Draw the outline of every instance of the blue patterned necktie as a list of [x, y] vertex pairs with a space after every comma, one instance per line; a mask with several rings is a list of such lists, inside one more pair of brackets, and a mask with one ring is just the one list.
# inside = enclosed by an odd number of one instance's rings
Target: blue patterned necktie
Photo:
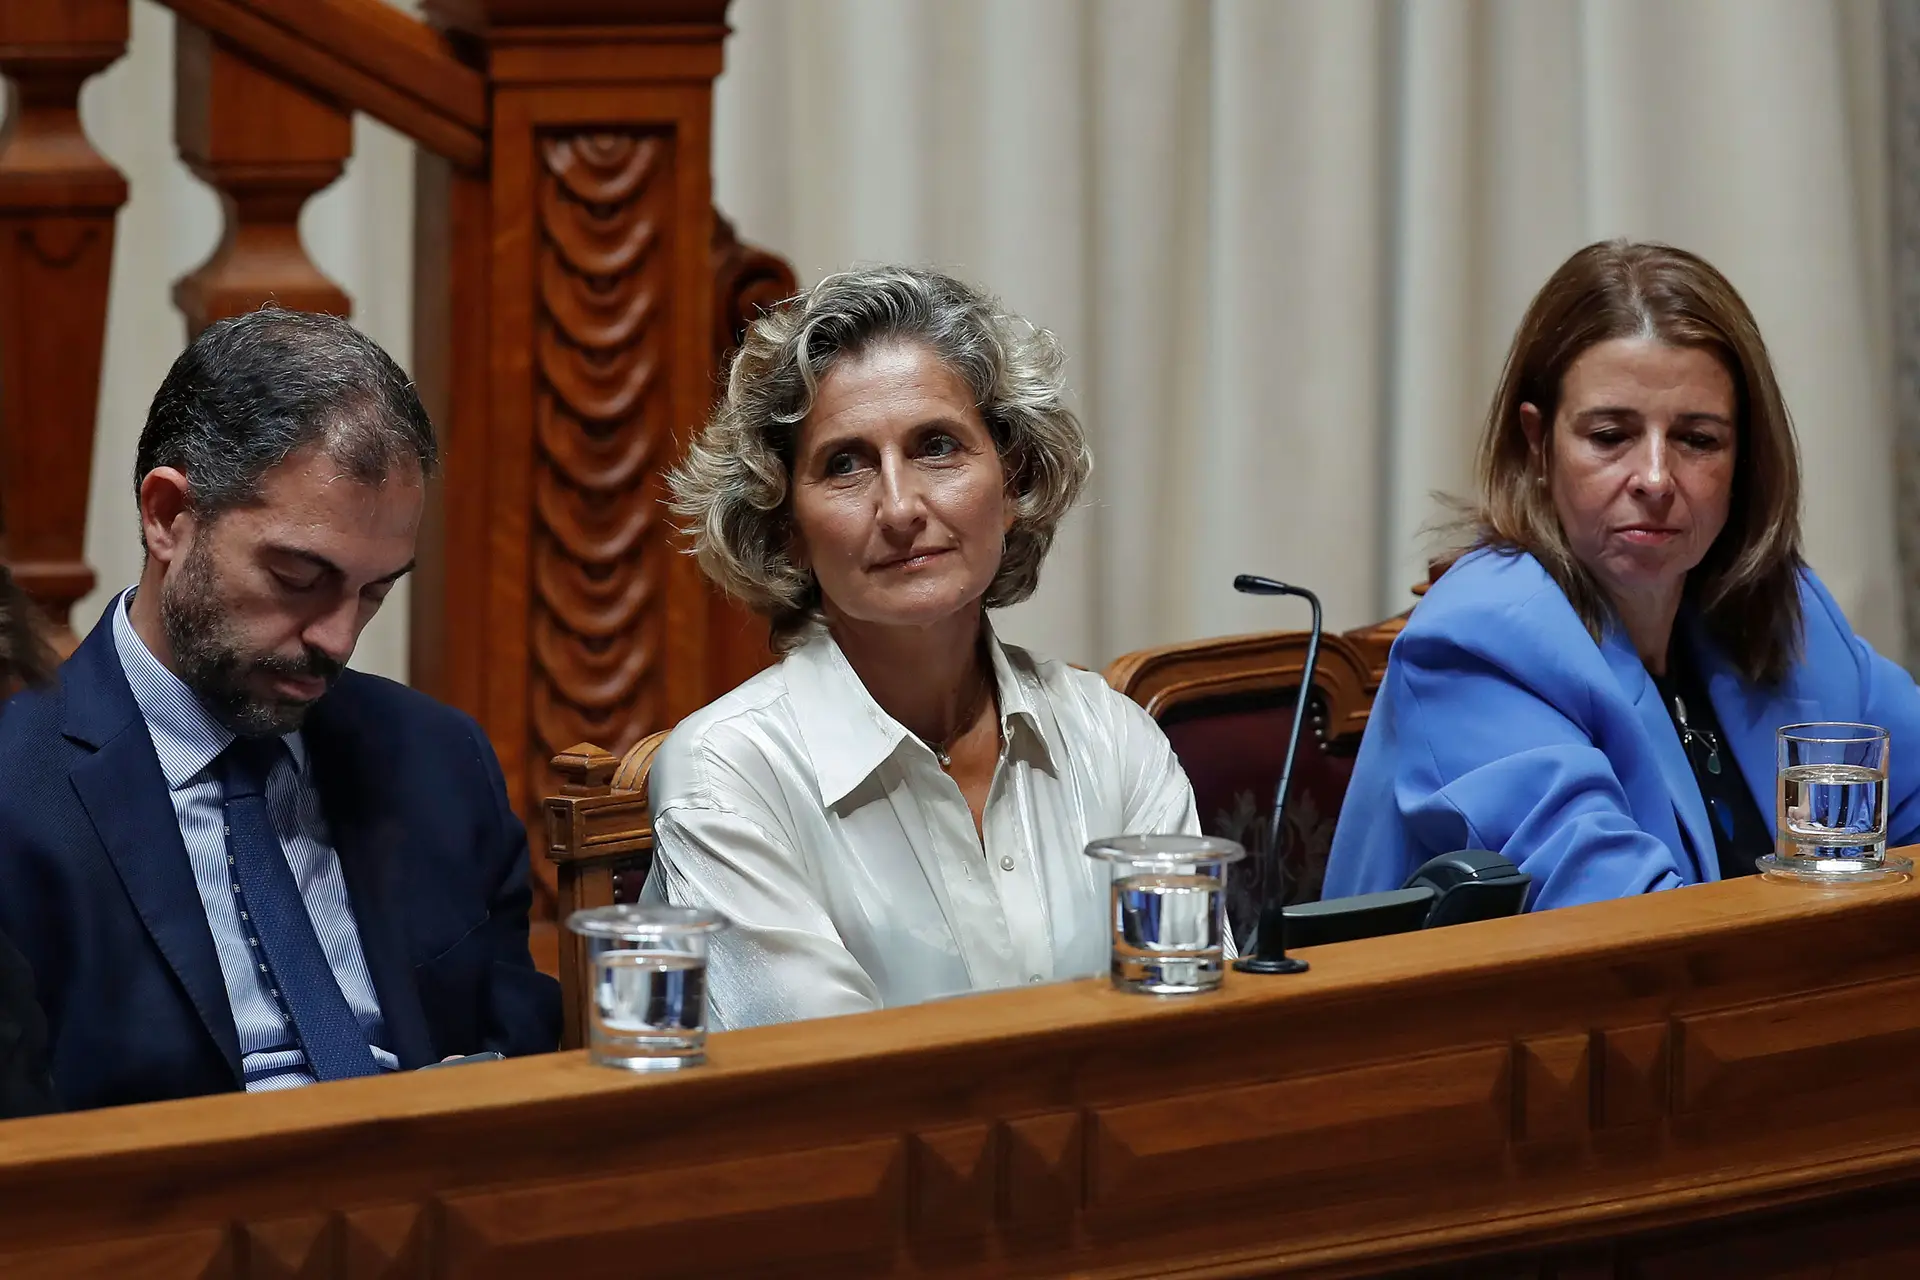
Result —
[[279, 738], [235, 739], [215, 764], [223, 788], [228, 853], [243, 918], [262, 971], [293, 1024], [313, 1075], [319, 1082], [379, 1074], [368, 1041], [327, 960], [271, 821], [265, 791], [270, 769], [285, 750]]

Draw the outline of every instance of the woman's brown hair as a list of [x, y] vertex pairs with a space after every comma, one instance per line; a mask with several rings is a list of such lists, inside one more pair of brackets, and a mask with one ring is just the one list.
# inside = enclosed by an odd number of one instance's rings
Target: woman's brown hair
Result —
[[[1750, 682], [1779, 683], [1797, 654], [1800, 635], [1799, 459], [1793, 428], [1761, 335], [1749, 309], [1725, 277], [1697, 255], [1666, 245], [1612, 241], [1588, 245], [1566, 261], [1536, 294], [1518, 328], [1483, 431], [1477, 458], [1479, 506], [1469, 515], [1471, 546], [1530, 552], [1554, 578], [1598, 642], [1614, 610], [1596, 577], [1574, 557], [1558, 517], [1549, 483], [1553, 430], [1565, 373], [1582, 353], [1601, 342], [1622, 338], [1648, 338], [1712, 353], [1727, 370], [1736, 389], [1736, 461], [1727, 523], [1699, 565], [1688, 574], [1687, 596], [1712, 640]], [[1537, 452], [1521, 426], [1520, 406], [1536, 405], [1545, 428]]]
[[6, 566], [0, 563], [0, 701], [20, 686], [35, 687], [50, 681], [55, 665], [54, 654], [42, 635], [38, 611], [14, 581]]

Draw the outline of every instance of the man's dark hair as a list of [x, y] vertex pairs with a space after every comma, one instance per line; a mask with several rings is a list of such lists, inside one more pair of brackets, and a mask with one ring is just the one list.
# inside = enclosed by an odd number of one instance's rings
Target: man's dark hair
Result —
[[269, 307], [209, 325], [175, 361], [152, 402], [138, 445], [134, 477], [136, 497], [144, 477], [156, 467], [173, 467], [187, 475], [191, 510], [204, 518], [257, 501], [262, 477], [297, 451], [316, 445], [354, 481], [378, 485], [399, 465], [417, 464], [423, 479], [433, 473], [438, 459], [433, 427], [409, 379], [385, 351], [341, 317]]

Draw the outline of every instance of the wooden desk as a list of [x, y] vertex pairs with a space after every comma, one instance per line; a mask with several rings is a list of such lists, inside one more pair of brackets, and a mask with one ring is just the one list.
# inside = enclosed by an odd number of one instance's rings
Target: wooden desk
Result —
[[564, 1055], [261, 1096], [210, 1098], [0, 1126], [0, 1276], [22, 1277], [515, 1276], [1350, 1276], [1436, 1265], [1457, 1276], [1901, 1276], [1920, 1273], [1920, 892], [1910, 884], [1839, 894], [1753, 880], [1312, 952], [1313, 972], [1294, 979], [1233, 978], [1221, 994], [1172, 1002], [1120, 995], [1095, 980], [714, 1037], [709, 1068], [637, 1079]]

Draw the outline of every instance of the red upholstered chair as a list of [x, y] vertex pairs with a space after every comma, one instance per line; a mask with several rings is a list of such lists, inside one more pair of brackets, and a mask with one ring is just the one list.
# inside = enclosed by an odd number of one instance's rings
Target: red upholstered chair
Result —
[[[1247, 937], [1271, 866], [1266, 851], [1271, 809], [1305, 661], [1307, 632], [1275, 632], [1188, 642], [1128, 653], [1106, 668], [1108, 683], [1143, 706], [1162, 727], [1193, 784], [1203, 832], [1235, 840], [1247, 848], [1251, 857], [1229, 877], [1229, 910], [1238, 937]], [[1284, 850], [1289, 903], [1317, 900], [1335, 825], [1377, 683], [1361, 650], [1340, 635], [1322, 638], [1311, 699], [1293, 774]]]

